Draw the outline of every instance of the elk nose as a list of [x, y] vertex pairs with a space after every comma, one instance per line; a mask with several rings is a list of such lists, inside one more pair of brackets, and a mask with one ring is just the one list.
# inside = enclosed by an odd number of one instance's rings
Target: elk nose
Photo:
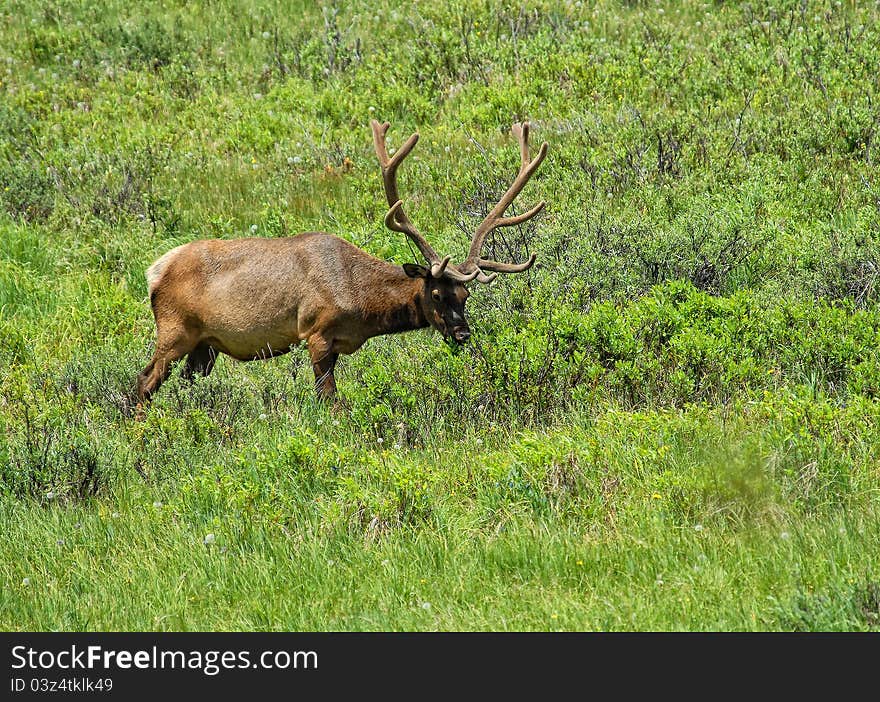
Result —
[[453, 335], [456, 341], [460, 343], [464, 343], [469, 339], [471, 335], [470, 331], [466, 328], [458, 328], [454, 330]]

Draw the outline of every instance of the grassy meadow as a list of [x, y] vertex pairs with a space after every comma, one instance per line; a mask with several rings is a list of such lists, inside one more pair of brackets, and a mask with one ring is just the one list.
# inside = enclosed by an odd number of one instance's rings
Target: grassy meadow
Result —
[[[777, 0], [742, 2], [388, 2], [342, 2], [2, 0], [0, 9], [0, 629], [14, 630], [879, 630], [880, 617], [880, 3]], [[418, 130], [422, 138], [399, 173], [408, 214], [437, 250], [462, 260], [475, 227], [512, 180], [520, 159], [509, 126], [529, 118], [533, 143], [550, 142], [549, 155], [511, 212], [547, 200], [547, 210], [527, 225], [495, 232], [487, 257], [521, 261], [534, 250], [538, 263], [526, 273], [470, 287], [471, 343], [454, 350], [429, 330], [372, 340], [336, 368], [344, 408], [317, 403], [304, 349], [261, 364], [220, 359], [212, 375], [188, 385], [174, 374], [136, 422], [134, 379], [150, 358], [155, 331], [143, 271], [159, 255], [188, 240], [330, 231], [395, 264], [420, 261], [402, 235], [384, 229], [385, 202], [368, 124], [373, 117], [391, 122], [391, 147]]]

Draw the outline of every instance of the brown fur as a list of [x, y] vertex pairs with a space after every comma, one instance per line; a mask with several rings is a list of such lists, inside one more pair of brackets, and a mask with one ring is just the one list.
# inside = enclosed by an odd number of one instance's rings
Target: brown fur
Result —
[[412, 266], [406, 270], [374, 257], [340, 238], [322, 232], [310, 232], [291, 237], [271, 239], [203, 240], [179, 246], [158, 259], [147, 271], [148, 288], [157, 328], [156, 348], [152, 359], [139, 376], [138, 390], [141, 401], [147, 401], [167, 378], [174, 363], [187, 355], [184, 377], [209, 374], [219, 352], [243, 361], [275, 357], [302, 343], [307, 343], [320, 397], [330, 397], [336, 389], [333, 371], [338, 355], [354, 353], [371, 337], [432, 326], [460, 341], [470, 336], [462, 310], [468, 293], [463, 286], [448, 279], [431, 279], [424, 267]]

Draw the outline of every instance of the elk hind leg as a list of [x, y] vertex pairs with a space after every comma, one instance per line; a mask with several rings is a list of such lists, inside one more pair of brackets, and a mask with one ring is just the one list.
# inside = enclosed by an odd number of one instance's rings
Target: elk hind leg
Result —
[[192, 381], [194, 375], [197, 374], [205, 377], [210, 374], [216, 361], [217, 353], [215, 349], [208, 344], [199, 344], [199, 345], [188, 354], [181, 376], [185, 381]]
[[162, 384], [169, 376], [174, 364], [184, 356], [191, 352], [197, 345], [191, 334], [183, 333], [168, 338], [160, 334], [154, 354], [150, 362], [138, 376], [138, 396], [140, 403], [148, 402]]

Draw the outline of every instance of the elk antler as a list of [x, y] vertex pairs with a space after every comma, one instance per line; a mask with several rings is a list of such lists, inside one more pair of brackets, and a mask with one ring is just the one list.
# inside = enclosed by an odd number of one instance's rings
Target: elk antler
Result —
[[542, 210], [546, 203], [542, 201], [530, 210], [519, 215], [505, 217], [504, 213], [523, 189], [546, 155], [548, 144], [544, 141], [535, 159], [530, 159], [528, 142], [529, 122], [515, 123], [511, 131], [520, 143], [521, 163], [519, 172], [511, 186], [476, 229], [467, 258], [462, 264], [455, 266], [450, 264], [450, 256], [441, 258], [414, 226], [403, 211], [396, 180], [397, 167], [407, 156], [419, 139], [418, 133], [414, 133], [391, 158], [388, 154], [385, 139], [390, 123], [380, 123], [374, 119], [371, 123], [376, 153], [381, 166], [383, 182], [387, 200], [390, 208], [383, 221], [389, 229], [406, 234], [418, 248], [429, 264], [432, 277], [438, 278], [444, 276], [463, 283], [476, 279], [479, 283], [490, 283], [497, 277], [497, 273], [518, 273], [529, 269], [537, 258], [533, 253], [525, 263], [519, 264], [498, 262], [480, 257], [481, 251], [489, 234], [496, 228], [513, 226], [529, 220]]
[[419, 139], [418, 133], [414, 133], [399, 149], [392, 157], [388, 156], [385, 139], [386, 133], [390, 126], [388, 122], [380, 124], [375, 118], [371, 123], [376, 153], [381, 166], [383, 182], [387, 200], [390, 208], [384, 219], [385, 225], [390, 229], [407, 235], [418, 248], [430, 266], [431, 274], [434, 278], [445, 276], [461, 282], [469, 282], [480, 275], [480, 270], [474, 270], [465, 275], [455, 268], [449, 265], [450, 257], [440, 257], [410, 221], [402, 209], [402, 201], [399, 197], [396, 178], [397, 167], [407, 156]]
[[[543, 200], [529, 210], [519, 215], [504, 217], [504, 213], [520, 193], [545, 157], [549, 145], [545, 141], [541, 146], [537, 155], [533, 160], [530, 159], [528, 142], [529, 122], [512, 124], [512, 132], [519, 142], [521, 154], [521, 164], [519, 173], [510, 187], [477, 228], [475, 232], [467, 258], [458, 268], [463, 273], [479, 272], [475, 279], [482, 283], [489, 283], [496, 277], [495, 273], [518, 273], [526, 270], [534, 264], [537, 255], [531, 254], [527, 262], [521, 264], [503, 263], [480, 258], [480, 253], [488, 235], [496, 228], [513, 226], [529, 220], [541, 211], [546, 204]], [[492, 271], [493, 275], [487, 275], [481, 271]]]

